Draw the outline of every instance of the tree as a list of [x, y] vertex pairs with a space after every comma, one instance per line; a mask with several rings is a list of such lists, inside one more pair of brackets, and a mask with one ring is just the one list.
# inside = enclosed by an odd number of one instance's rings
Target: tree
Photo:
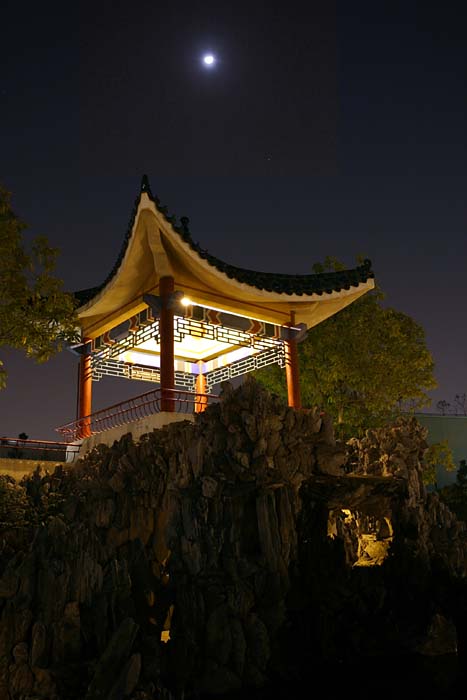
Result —
[[438, 410], [443, 416], [448, 414], [455, 415], [460, 415], [467, 416], [467, 395], [464, 391], [464, 393], [455, 395], [453, 407], [452, 405], [444, 399], [437, 402], [436, 406]]
[[[317, 405], [333, 416], [339, 436], [343, 438], [361, 435], [366, 428], [377, 427], [401, 413], [410, 401], [411, 412], [431, 404], [427, 392], [437, 387], [434, 375], [434, 362], [427, 347], [423, 328], [408, 315], [383, 305], [384, 294], [377, 288], [368, 292], [333, 316], [309, 330], [307, 336], [298, 346], [303, 406], [308, 407]], [[257, 379], [273, 392], [285, 396], [285, 373], [275, 365], [255, 373]], [[318, 273], [328, 269], [342, 269], [342, 265], [333, 258], [327, 258], [324, 265], [315, 265], [313, 269]]]
[[[28, 251], [23, 241], [22, 233], [26, 226], [15, 214], [11, 207], [11, 194], [0, 185], [0, 347], [8, 347], [24, 351], [27, 356], [40, 363], [44, 362], [61, 350], [66, 344], [77, 340], [77, 323], [75, 313], [76, 304], [72, 295], [63, 291], [63, 281], [54, 276], [58, 250], [50, 247], [45, 237], [35, 237]], [[0, 359], [0, 388], [4, 388], [6, 381], [6, 372]]]
[[458, 471], [456, 475], [456, 480], [453, 484], [446, 486], [439, 490], [439, 494], [442, 501], [447, 504], [451, 511], [455, 513], [458, 518], [464, 521], [467, 521], [467, 463], [465, 459], [460, 460]]
[[21, 446], [23, 442], [28, 440], [29, 436], [24, 432], [20, 432], [17, 439], [16, 441], [15, 439], [12, 449], [10, 449], [8, 453], [8, 457], [11, 458], [21, 459], [25, 456]]
[[453, 454], [449, 444], [448, 440], [443, 440], [439, 442], [431, 444], [426, 451], [424, 455], [424, 463], [425, 467], [423, 475], [424, 483], [437, 486], [437, 466], [443, 466], [448, 472], [456, 471], [456, 467]]
[[460, 415], [467, 415], [467, 395], [464, 391], [464, 393], [455, 395], [455, 400], [456, 414], [457, 416], [458, 411]]
[[436, 406], [441, 414], [444, 415], [448, 414], [450, 410], [451, 406], [452, 405], [448, 402], [444, 400], [441, 400], [437, 402]]

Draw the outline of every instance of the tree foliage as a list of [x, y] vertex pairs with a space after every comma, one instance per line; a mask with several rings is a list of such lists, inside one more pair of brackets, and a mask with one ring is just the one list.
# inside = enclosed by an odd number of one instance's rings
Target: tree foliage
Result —
[[[410, 402], [411, 412], [431, 404], [427, 392], [435, 388], [434, 363], [426, 344], [424, 329], [411, 317], [399, 311], [383, 305], [384, 293], [376, 287], [331, 317], [309, 330], [305, 339], [298, 345], [302, 398], [304, 407], [318, 406], [332, 415], [342, 438], [358, 435], [367, 428], [379, 426], [402, 412]], [[257, 379], [273, 392], [285, 396], [285, 373], [275, 365], [255, 373]], [[330, 268], [338, 269], [343, 267], [333, 258], [327, 258], [324, 265], [318, 264], [313, 269], [318, 273]]]
[[454, 456], [447, 440], [443, 440], [439, 442], [431, 444], [426, 451], [424, 457], [425, 470], [423, 476], [424, 483], [429, 484], [436, 485], [437, 479], [437, 467], [440, 466], [444, 467], [447, 471], [452, 472], [456, 470], [456, 465], [454, 461]]
[[459, 467], [456, 477], [456, 481], [452, 484], [444, 487], [438, 491], [439, 494], [442, 501], [447, 504], [451, 511], [455, 513], [458, 518], [464, 521], [467, 521], [467, 463], [465, 459], [461, 459]]
[[[77, 322], [75, 314], [75, 303], [72, 296], [63, 290], [63, 282], [54, 275], [58, 250], [49, 246], [45, 237], [35, 237], [28, 250], [23, 240], [23, 232], [26, 226], [15, 214], [11, 207], [11, 194], [0, 185], [0, 347], [7, 347], [24, 351], [27, 356], [40, 363], [45, 361], [62, 349], [66, 343], [73, 342], [77, 339]], [[0, 360], [0, 388], [4, 388], [6, 381], [6, 372]]]

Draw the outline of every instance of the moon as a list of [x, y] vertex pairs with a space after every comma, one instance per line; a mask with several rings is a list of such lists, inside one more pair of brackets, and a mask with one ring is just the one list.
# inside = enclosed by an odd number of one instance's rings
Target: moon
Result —
[[203, 56], [203, 61], [204, 65], [208, 67], [212, 67], [213, 66], [215, 62], [215, 58], [213, 54], [209, 53]]

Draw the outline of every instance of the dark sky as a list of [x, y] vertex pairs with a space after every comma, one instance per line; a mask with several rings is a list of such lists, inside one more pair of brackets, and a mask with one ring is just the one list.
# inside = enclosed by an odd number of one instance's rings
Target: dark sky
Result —
[[[120, 249], [143, 172], [148, 174], [153, 190], [176, 216], [188, 215], [194, 239], [216, 256], [243, 267], [274, 272], [308, 273], [314, 263], [331, 254], [352, 268], [359, 253], [369, 257], [388, 304], [414, 317], [425, 329], [439, 387], [431, 396], [452, 402], [456, 393], [467, 392], [467, 123], [467, 28], [462, 3], [393, 2], [251, 2], [247, 3], [114, 1], [22, 4], [8, 0], [2, 9], [2, 70], [0, 80], [0, 181], [12, 192], [15, 211], [28, 223], [27, 239], [42, 232], [62, 251], [58, 271], [70, 291], [101, 283], [112, 267]], [[0, 434], [14, 436], [23, 430], [33, 438], [56, 439], [55, 427], [75, 417], [76, 359], [68, 350], [42, 367], [25, 360], [16, 352], [1, 351], [10, 376], [7, 389], [0, 393]], [[147, 384], [105, 379], [93, 387], [96, 409], [149, 389]], [[219, 58], [214, 70], [203, 68], [200, 58], [208, 50]]]

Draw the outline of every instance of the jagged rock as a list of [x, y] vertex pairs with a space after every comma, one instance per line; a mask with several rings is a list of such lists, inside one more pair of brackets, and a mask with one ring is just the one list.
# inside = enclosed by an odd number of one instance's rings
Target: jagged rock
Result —
[[0, 598], [10, 598], [15, 595], [18, 589], [19, 582], [19, 578], [12, 569], [7, 569], [3, 575], [0, 580]]
[[329, 445], [334, 445], [335, 441], [334, 424], [330, 415], [326, 413], [321, 413], [321, 423], [319, 433], [323, 442]]
[[96, 505], [96, 511], [95, 522], [97, 527], [108, 528], [111, 524], [113, 516], [115, 509], [115, 504], [113, 500], [109, 498], [101, 502]]
[[204, 477], [201, 479], [202, 487], [202, 493], [205, 498], [213, 498], [216, 494], [218, 487], [218, 482], [211, 477]]
[[327, 443], [321, 443], [316, 448], [316, 458], [319, 471], [325, 474], [331, 474], [337, 476], [344, 474], [344, 467], [347, 461], [347, 455], [344, 449], [336, 450], [335, 446], [332, 446]]
[[232, 691], [242, 688], [242, 680], [232, 671], [224, 666], [220, 666], [213, 662], [208, 662], [206, 670], [198, 689], [204, 694], [208, 696], [218, 697], [223, 695], [232, 693]]
[[249, 664], [259, 669], [264, 673], [267, 668], [271, 652], [269, 634], [266, 626], [259, 616], [252, 612], [245, 620], [245, 637], [247, 641], [247, 656]]
[[450, 653], [455, 654], [457, 651], [457, 636], [455, 624], [438, 613], [434, 615], [427, 632], [425, 639], [419, 644], [418, 649], [419, 653], [430, 656], [442, 655]]
[[31, 647], [31, 653], [30, 662], [32, 667], [37, 667], [46, 668], [48, 661], [48, 655], [49, 641], [46, 627], [42, 622], [38, 620], [33, 625], [31, 636], [32, 640]]
[[117, 679], [109, 693], [105, 696], [106, 700], [121, 700], [130, 696], [133, 692], [138, 682], [141, 669], [141, 655], [138, 653], [132, 655], [128, 660], [121, 671], [117, 668]]
[[9, 671], [9, 691], [13, 697], [23, 697], [28, 695], [33, 690], [34, 684], [34, 676], [30, 668], [27, 663], [18, 663], [10, 666]]
[[39, 698], [49, 700], [58, 700], [57, 689], [55, 681], [52, 672], [46, 669], [36, 667], [32, 667], [32, 670], [34, 678], [34, 692]]
[[81, 641], [81, 625], [79, 604], [76, 600], [65, 604], [63, 612], [63, 617], [59, 622], [54, 625], [53, 642], [53, 657], [57, 663], [62, 663], [66, 660], [72, 662], [80, 659]]
[[[95, 671], [94, 676], [89, 686], [86, 696], [86, 700], [98, 700], [102, 698], [106, 698], [115, 686], [115, 675], [128, 657], [131, 650], [138, 631], [138, 625], [130, 618], [125, 618], [121, 623], [110, 640], [100, 659]], [[127, 675], [122, 680], [126, 689]]]
[[241, 679], [243, 676], [245, 661], [247, 645], [242, 625], [238, 617], [231, 616], [229, 619], [230, 631], [232, 643], [231, 659], [233, 671], [238, 679]]
[[23, 663], [27, 665], [29, 658], [29, 654], [28, 645], [24, 642], [18, 644], [14, 647], [12, 652], [15, 663], [19, 665]]
[[232, 638], [231, 629], [229, 623], [229, 612], [226, 604], [221, 604], [212, 611], [206, 621], [206, 653], [209, 658], [214, 660], [220, 666], [225, 666], [231, 654], [232, 648]]
[[0, 553], [0, 699], [26, 697], [59, 700], [105, 699], [158, 700], [238, 694], [304, 673], [311, 667], [317, 675], [324, 660], [385, 658], [394, 651], [406, 654], [452, 654], [455, 648], [467, 649], [467, 563], [466, 526], [422, 483], [426, 433], [415, 421], [400, 421], [344, 445], [336, 441], [331, 418], [316, 409], [296, 411], [283, 405], [252, 380], [237, 389], [225, 386], [220, 404], [209, 407], [192, 422], [175, 423], [142, 437], [136, 444], [129, 433], [110, 447], [100, 445], [75, 465], [47, 474], [38, 473], [14, 486], [6, 479], [2, 492], [13, 509], [12, 518], [0, 507], [3, 521], [15, 529], [4, 533], [4, 548]]

